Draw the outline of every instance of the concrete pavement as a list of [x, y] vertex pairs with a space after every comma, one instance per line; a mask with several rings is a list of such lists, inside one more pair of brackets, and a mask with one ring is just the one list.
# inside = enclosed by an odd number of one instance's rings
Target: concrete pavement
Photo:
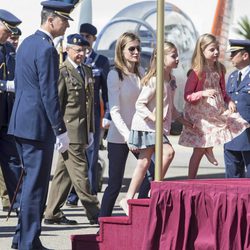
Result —
[[[75, 208], [70, 208], [64, 205], [63, 210], [67, 217], [67, 218], [77, 220], [78, 224], [74, 226], [46, 225], [43, 224], [41, 239], [44, 246], [50, 249], [57, 250], [67, 250], [71, 249], [70, 235], [75, 234], [82, 234], [95, 233], [99, 230], [97, 226], [91, 226], [88, 221], [82, 207], [79, 202], [79, 206]], [[175, 157], [170, 167], [166, 176], [166, 179], [186, 179], [188, 162], [192, 152], [192, 148], [188, 148], [178, 145], [178, 136], [170, 136], [169, 138], [176, 152]], [[211, 164], [204, 158], [201, 163], [198, 174], [198, 178], [224, 178], [223, 146], [218, 146], [214, 148], [214, 153], [219, 163], [219, 166], [214, 166]], [[17, 217], [11, 216], [7, 222], [6, 217], [7, 213], [2, 212], [1, 205], [0, 203], [0, 250], [10, 250], [11, 243], [13, 234], [15, 230], [15, 226], [17, 222]], [[129, 157], [126, 168], [124, 180], [121, 192], [117, 200], [114, 210], [114, 215], [124, 215], [118, 204], [121, 198], [124, 196], [129, 184], [130, 178], [132, 175], [136, 162], [132, 154]], [[106, 150], [99, 152], [104, 160], [105, 158], [106, 166], [104, 173], [104, 183], [102, 188], [102, 192], [97, 195], [100, 202], [107, 183], [108, 163]], [[55, 153], [52, 170], [52, 176], [54, 171], [57, 154]]]

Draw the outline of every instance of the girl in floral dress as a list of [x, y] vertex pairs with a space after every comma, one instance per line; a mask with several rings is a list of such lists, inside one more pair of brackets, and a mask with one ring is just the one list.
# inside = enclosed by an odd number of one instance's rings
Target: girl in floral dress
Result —
[[[150, 67], [148, 72], [141, 81], [142, 86], [142, 90], [136, 102], [136, 111], [133, 117], [128, 144], [131, 151], [140, 153], [139, 154], [136, 167], [134, 171], [126, 197], [120, 201], [120, 206], [122, 207], [126, 214], [128, 214], [128, 207], [127, 200], [133, 198], [141, 184], [143, 180], [155, 150], [155, 136], [156, 88], [157, 83], [156, 80], [156, 62], [157, 52], [155, 49], [152, 55]], [[184, 119], [181, 114], [177, 111], [174, 105], [174, 95], [176, 87], [176, 83], [175, 78], [172, 74], [172, 69], [177, 67], [179, 62], [177, 50], [174, 44], [169, 42], [164, 42], [164, 83], [163, 106], [163, 148], [162, 163], [161, 178], [163, 179], [170, 164], [174, 156], [174, 150], [167, 137], [170, 131], [172, 118], [179, 121], [187, 126], [192, 128], [192, 124]]]
[[190, 159], [189, 166], [188, 178], [195, 178], [198, 170], [199, 164], [204, 154], [213, 165], [219, 165], [213, 154], [213, 146], [226, 143], [231, 140], [245, 130], [249, 125], [236, 111], [236, 106], [226, 94], [225, 87], [225, 67], [218, 61], [219, 55], [219, 45], [215, 37], [210, 34], [203, 34], [198, 40], [192, 58], [192, 69], [189, 73], [184, 92], [184, 97], [186, 102], [184, 110], [184, 117], [195, 125], [195, 130], [185, 126], [179, 139], [179, 144], [188, 147], [193, 147], [193, 153]]

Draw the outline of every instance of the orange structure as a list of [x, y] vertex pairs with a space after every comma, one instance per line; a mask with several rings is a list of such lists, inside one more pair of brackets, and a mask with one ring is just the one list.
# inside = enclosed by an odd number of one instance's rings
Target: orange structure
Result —
[[217, 37], [220, 43], [220, 49], [221, 47], [220, 54], [220, 58], [221, 60], [225, 60], [225, 54], [226, 48], [228, 41], [229, 30], [232, 19], [233, 4], [233, 0], [218, 0], [213, 21], [211, 33]]

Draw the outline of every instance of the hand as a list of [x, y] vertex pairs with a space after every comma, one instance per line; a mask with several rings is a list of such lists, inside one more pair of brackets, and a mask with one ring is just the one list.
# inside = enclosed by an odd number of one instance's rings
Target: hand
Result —
[[103, 118], [102, 121], [102, 126], [104, 129], [108, 129], [110, 127], [111, 121], [109, 119], [105, 118]]
[[203, 91], [202, 92], [202, 96], [205, 97], [215, 98], [218, 93], [215, 89], [208, 89]]
[[6, 84], [6, 91], [9, 92], [15, 92], [15, 85], [13, 80], [11, 81], [8, 80]]
[[228, 110], [229, 108], [230, 113], [232, 113], [236, 112], [237, 108], [235, 103], [233, 101], [229, 101], [228, 106]]
[[138, 147], [135, 146], [128, 143], [127, 144], [127, 145], [130, 151], [134, 153], [139, 153], [139, 151]]
[[94, 142], [94, 137], [92, 132], [90, 132], [88, 136], [88, 144], [86, 145], [86, 149], [90, 147]]
[[59, 153], [64, 153], [67, 149], [68, 151], [69, 146], [69, 142], [70, 142], [67, 131], [66, 132], [57, 136], [56, 137], [56, 142], [55, 149], [59, 151]]

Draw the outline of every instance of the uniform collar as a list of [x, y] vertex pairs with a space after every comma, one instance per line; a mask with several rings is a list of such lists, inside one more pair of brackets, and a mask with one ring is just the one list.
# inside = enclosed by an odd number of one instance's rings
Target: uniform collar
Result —
[[53, 43], [53, 36], [47, 31], [41, 28], [38, 29], [38, 30], [46, 34], [51, 40]]
[[245, 76], [249, 73], [250, 73], [250, 65], [247, 66], [239, 71], [242, 73], [242, 78], [240, 79], [244, 79]]
[[72, 65], [76, 70], [77, 68], [79, 65], [78, 65], [68, 56], [67, 58], [68, 60]]

